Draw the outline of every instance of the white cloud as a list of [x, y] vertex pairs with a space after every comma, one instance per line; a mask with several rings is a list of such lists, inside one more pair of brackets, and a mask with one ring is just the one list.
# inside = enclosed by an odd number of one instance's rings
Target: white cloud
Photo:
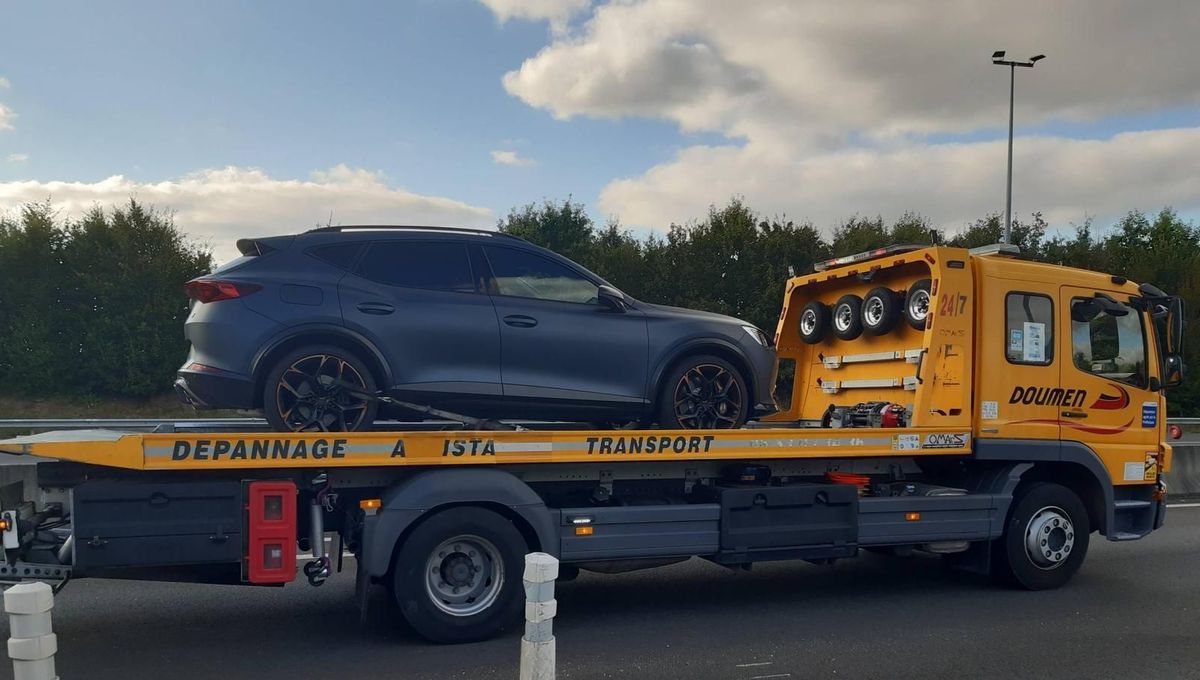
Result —
[[10, 130], [14, 129], [13, 122], [17, 116], [13, 110], [2, 103], [0, 103], [0, 131]]
[[1053, 117], [1082, 118], [1200, 103], [1200, 69], [1180, 67], [1196, 60], [1191, 38], [1200, 20], [1200, 3], [1163, 0], [1153, 8], [1113, 0], [1063, 0], [1050, 5], [1032, 0], [998, 3], [993, 0], [813, 3], [772, 0], [621, 0], [598, 7], [578, 35], [561, 35], [503, 79], [508, 92], [559, 117], [640, 115], [666, 118], [688, 129], [714, 130], [751, 139], [767, 136], [810, 146], [864, 135], [872, 139], [1004, 125], [1008, 72], [989, 64], [990, 52], [1001, 47], [1018, 57], [1045, 50], [1050, 56], [1035, 69], [1018, 73], [1018, 116], [1024, 121]]
[[[671, 161], [655, 167], [638, 177], [614, 181], [602, 191], [600, 208], [621, 217], [626, 224], [659, 228], [703, 212], [709, 202], [721, 202], [734, 193], [745, 195], [753, 208], [766, 214], [783, 214], [827, 228], [854, 214], [895, 218], [912, 209], [952, 232], [988, 212], [1004, 210], [1006, 141], [932, 145], [914, 144], [881, 149], [855, 148], [810, 155], [802, 159], [778, 158], [771, 149], [755, 145], [687, 148]], [[1081, 140], [1056, 137], [1020, 137], [1016, 139], [1014, 163], [1014, 212], [1019, 215], [1041, 210], [1050, 223], [1062, 225], [1088, 217], [1114, 217], [1132, 209], [1155, 210], [1167, 204], [1182, 210], [1200, 209], [1200, 131], [1200, 127], [1125, 133], [1103, 140]]]
[[0, 89], [8, 89], [10, 86], [10, 82], [7, 78], [0, 76]]
[[11, 153], [6, 156], [6, 160], [11, 163], [23, 163], [29, 160], [29, 155], [25, 153]]
[[493, 163], [501, 165], [525, 167], [534, 165], [536, 162], [531, 159], [520, 157], [518, 152], [510, 150], [494, 150], [490, 152]]
[[[1047, 52], [1047, 60], [1017, 73], [1017, 124], [1050, 121], [1076, 122], [1200, 105], [1200, 69], [1181, 67], [1195, 62], [1194, 27], [1200, 24], [1200, 3], [1175, 0], [1130, 4], [1115, 0], [1012, 1], [872, 0], [836, 3], [747, 0], [612, 0], [597, 7], [577, 29], [560, 35], [502, 79], [508, 93], [559, 118], [644, 116], [672, 121], [685, 131], [714, 131], [731, 139], [730, 145], [685, 147], [676, 157], [637, 176], [612, 181], [602, 192], [600, 207], [634, 226], [656, 227], [702, 215], [709, 203], [742, 194], [753, 207], [827, 225], [857, 213], [896, 216], [910, 208], [950, 227], [1003, 207], [1004, 143], [931, 144], [931, 136], [1003, 129], [1007, 122], [1008, 71], [989, 64], [993, 49], [1006, 49], [1013, 58]], [[1050, 219], [1079, 219], [1084, 215], [1173, 204], [1182, 208], [1200, 203], [1200, 128], [1153, 131], [1088, 141], [1049, 137], [1017, 139], [1015, 209], [1044, 211]]]
[[76, 215], [93, 207], [124, 203], [131, 197], [156, 207], [173, 211], [178, 225], [189, 234], [212, 245], [218, 260], [227, 260], [237, 254], [233, 244], [237, 238], [299, 232], [330, 220], [335, 224], [420, 224], [483, 227], [494, 225], [492, 211], [446, 198], [420, 195], [389, 186], [381, 173], [339, 165], [314, 174], [307, 180], [276, 179], [259, 169], [232, 166], [195, 172], [177, 179], [155, 182], [137, 182], [118, 174], [96, 182], [36, 181], [0, 182], [0, 208], [11, 210], [26, 202], [50, 200], [66, 213]]
[[511, 19], [518, 19], [534, 21], [547, 20], [556, 31], [561, 32], [570, 18], [590, 6], [591, 0], [481, 0], [492, 11], [500, 22], [505, 22]]

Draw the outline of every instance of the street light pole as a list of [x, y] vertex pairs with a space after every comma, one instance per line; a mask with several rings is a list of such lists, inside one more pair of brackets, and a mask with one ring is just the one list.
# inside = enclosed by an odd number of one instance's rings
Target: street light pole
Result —
[[1045, 55], [1037, 55], [1032, 57], [1027, 61], [1020, 61], [1004, 60], [1005, 50], [998, 50], [992, 54], [992, 63], [996, 65], [1008, 66], [1010, 70], [1010, 95], [1007, 170], [1005, 222], [1002, 240], [1006, 244], [1011, 242], [1012, 184], [1015, 88], [1015, 68], [1019, 66], [1032, 68], [1038, 60], [1044, 59]]

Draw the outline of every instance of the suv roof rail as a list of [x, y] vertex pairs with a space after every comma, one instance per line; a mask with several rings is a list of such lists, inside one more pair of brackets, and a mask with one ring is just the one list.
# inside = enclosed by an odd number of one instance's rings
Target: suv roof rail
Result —
[[453, 233], [465, 233], [505, 237], [519, 239], [519, 237], [492, 229], [449, 226], [419, 225], [337, 225], [313, 228], [303, 233], [323, 233], [353, 231], [438, 231]]
[[898, 244], [831, 259], [818, 262], [814, 264], [814, 270], [820, 272], [835, 267], [875, 259], [886, 256], [932, 247], [928, 245], [908, 244]]

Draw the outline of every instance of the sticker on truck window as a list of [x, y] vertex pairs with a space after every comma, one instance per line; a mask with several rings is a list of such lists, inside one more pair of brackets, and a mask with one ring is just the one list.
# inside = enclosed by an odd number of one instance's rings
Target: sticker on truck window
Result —
[[1032, 363], [1040, 363], [1046, 361], [1045, 346], [1045, 324], [1038, 322], [1023, 322], [1023, 331], [1022, 361]]
[[1019, 329], [1010, 329], [1009, 344], [1010, 353], [1014, 354], [1022, 352], [1024, 346], [1023, 335], [1023, 331]]

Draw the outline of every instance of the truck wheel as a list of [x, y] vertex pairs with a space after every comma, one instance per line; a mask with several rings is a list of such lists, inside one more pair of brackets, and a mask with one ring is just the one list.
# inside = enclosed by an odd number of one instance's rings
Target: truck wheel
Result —
[[1027, 486], [1016, 499], [1003, 535], [993, 547], [994, 571], [1001, 580], [1031, 590], [1053, 589], [1065, 584], [1080, 567], [1086, 555], [1091, 531], [1087, 512], [1081, 500], [1072, 490], [1058, 484], [1039, 482]]
[[815, 344], [823, 340], [828, 333], [831, 313], [827, 305], [815, 300], [806, 304], [803, 308], [800, 316], [799, 325], [800, 337], [805, 344]]
[[658, 423], [664, 429], [732, 429], [740, 427], [746, 422], [750, 408], [746, 380], [738, 369], [724, 359], [709, 355], [698, 355], [684, 359], [665, 375], [659, 390]]
[[441, 643], [464, 643], [490, 638], [516, 619], [523, 602], [523, 559], [528, 548], [523, 537], [511, 521], [494, 512], [474, 507], [456, 507], [436, 514], [417, 526], [404, 542], [397, 556], [393, 576], [393, 592], [402, 615], [419, 634], [431, 641]]
[[855, 295], [850, 294], [842, 296], [835, 304], [832, 313], [832, 322], [834, 333], [841, 340], [853, 340], [860, 336], [863, 330], [862, 319], [862, 299]]
[[864, 331], [870, 335], [882, 335], [892, 330], [898, 321], [901, 313], [901, 305], [895, 292], [885, 287], [877, 287], [868, 292], [862, 303], [862, 318]]
[[910, 326], [919, 331], [925, 330], [931, 304], [931, 279], [920, 279], [910, 286], [905, 297], [904, 315]]
[[271, 368], [264, 383], [263, 404], [264, 415], [275, 432], [324, 431], [356, 431], [370, 429], [375, 419], [378, 407], [377, 402], [364, 398], [365, 394], [373, 395], [378, 388], [368, 367], [357, 356], [338, 347], [316, 345], [299, 348], [280, 358]]

